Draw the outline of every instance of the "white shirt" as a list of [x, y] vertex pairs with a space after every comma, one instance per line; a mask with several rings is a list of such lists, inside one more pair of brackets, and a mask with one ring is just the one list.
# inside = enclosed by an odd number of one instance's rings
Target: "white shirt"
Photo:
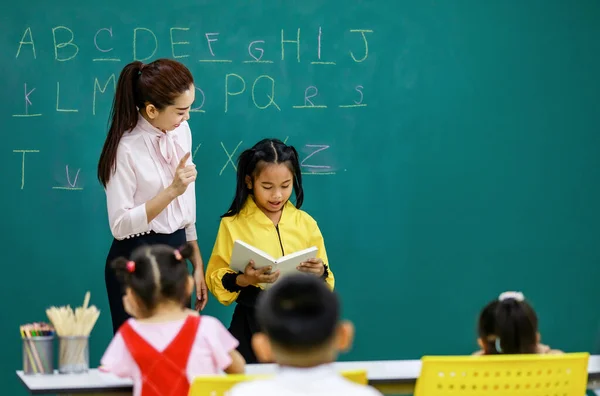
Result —
[[[114, 237], [119, 240], [144, 234], [150, 231], [158, 233], [170, 234], [185, 227], [187, 241], [197, 240], [197, 236], [195, 224], [196, 214], [195, 183], [191, 183], [183, 194], [171, 202], [158, 216], [148, 223], [145, 204], [172, 183], [175, 171], [181, 158], [192, 149], [191, 131], [187, 122], [183, 121], [177, 129], [165, 133], [154, 127], [139, 114], [137, 125], [129, 132], [125, 132], [119, 143], [116, 158], [116, 170], [106, 187], [107, 206], [110, 228]], [[192, 164], [191, 157], [186, 165]]]
[[312, 368], [298, 368], [280, 367], [276, 376], [269, 379], [246, 382], [241, 383], [233, 387], [227, 396], [309, 396], [382, 396], [380, 392], [369, 386], [363, 386], [352, 382], [346, 379], [334, 369], [333, 365], [323, 365]]

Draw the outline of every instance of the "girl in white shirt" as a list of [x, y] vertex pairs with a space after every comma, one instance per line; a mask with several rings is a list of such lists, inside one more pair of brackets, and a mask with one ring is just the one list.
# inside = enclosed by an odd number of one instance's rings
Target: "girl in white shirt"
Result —
[[187, 122], [190, 109], [195, 97], [194, 81], [190, 71], [181, 63], [168, 59], [159, 59], [148, 64], [136, 61], [126, 65], [119, 76], [111, 114], [111, 123], [98, 165], [98, 178], [105, 188], [110, 229], [114, 238], [106, 260], [105, 277], [114, 334], [129, 317], [124, 308], [122, 300], [123, 292], [110, 266], [110, 262], [117, 257], [129, 257], [134, 249], [142, 245], [153, 244], [165, 244], [177, 248], [189, 241], [195, 249], [190, 259], [193, 265], [197, 298], [196, 309], [203, 309], [207, 300], [207, 289], [204, 281], [203, 264], [197, 242], [195, 189], [196, 169], [190, 158], [192, 143], [190, 129]]

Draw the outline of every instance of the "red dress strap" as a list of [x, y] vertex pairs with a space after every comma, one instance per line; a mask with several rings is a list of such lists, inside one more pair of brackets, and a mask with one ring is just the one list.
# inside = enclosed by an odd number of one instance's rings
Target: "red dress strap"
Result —
[[142, 396], [173, 396], [188, 395], [190, 386], [187, 376], [187, 366], [191, 350], [195, 341], [201, 317], [189, 315], [179, 332], [163, 352], [159, 352], [134, 330], [128, 321], [123, 324], [119, 330], [130, 353], [141, 371], [142, 379]]

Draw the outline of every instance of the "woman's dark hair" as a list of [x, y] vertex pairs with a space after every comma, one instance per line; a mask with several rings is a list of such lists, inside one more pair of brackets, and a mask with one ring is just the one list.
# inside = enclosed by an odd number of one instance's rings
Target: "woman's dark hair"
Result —
[[478, 326], [478, 333], [479, 337], [484, 343], [484, 350], [485, 354], [531, 354], [536, 353], [538, 340], [538, 319], [535, 312], [528, 302], [513, 298], [505, 298], [492, 301], [484, 308], [480, 314]]
[[136, 126], [138, 118], [138, 109], [142, 109], [148, 104], [152, 104], [159, 110], [174, 104], [175, 99], [191, 87], [194, 81], [191, 72], [182, 64], [176, 61], [168, 59], [158, 59], [146, 65], [139, 61], [135, 61], [125, 66], [121, 72], [118, 81], [111, 111], [111, 119], [109, 131], [103, 147], [98, 166], [98, 178], [105, 188], [116, 168], [116, 157], [118, 145], [124, 133], [132, 129]]
[[248, 197], [253, 192], [246, 186], [246, 176], [250, 176], [254, 180], [261, 170], [263, 165], [270, 164], [286, 164], [293, 175], [293, 186], [296, 197], [296, 201], [295, 206], [299, 209], [302, 205], [304, 196], [303, 195], [302, 178], [298, 154], [294, 147], [284, 144], [281, 140], [275, 139], [263, 139], [257, 143], [251, 148], [246, 150], [239, 155], [237, 166], [237, 178], [235, 195], [230, 207], [221, 217], [229, 217], [237, 215], [241, 210]]
[[169, 300], [181, 302], [184, 307], [188, 298], [188, 289], [189, 275], [186, 260], [192, 256], [194, 249], [191, 244], [186, 244], [178, 250], [166, 245], [148, 245], [142, 246], [133, 251], [130, 259], [119, 257], [111, 263], [118, 279], [125, 288], [130, 288], [139, 298], [146, 313], [151, 313], [160, 301]]

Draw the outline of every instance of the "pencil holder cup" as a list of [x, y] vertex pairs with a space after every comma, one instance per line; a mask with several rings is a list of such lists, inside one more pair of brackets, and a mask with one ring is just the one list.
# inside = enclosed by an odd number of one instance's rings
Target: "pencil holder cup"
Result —
[[89, 369], [89, 336], [64, 336], [59, 338], [59, 373], [65, 374], [70, 373], [86, 373]]
[[23, 370], [24, 374], [53, 374], [54, 370], [54, 336], [40, 336], [36, 337], [26, 338], [22, 340], [22, 348]]

